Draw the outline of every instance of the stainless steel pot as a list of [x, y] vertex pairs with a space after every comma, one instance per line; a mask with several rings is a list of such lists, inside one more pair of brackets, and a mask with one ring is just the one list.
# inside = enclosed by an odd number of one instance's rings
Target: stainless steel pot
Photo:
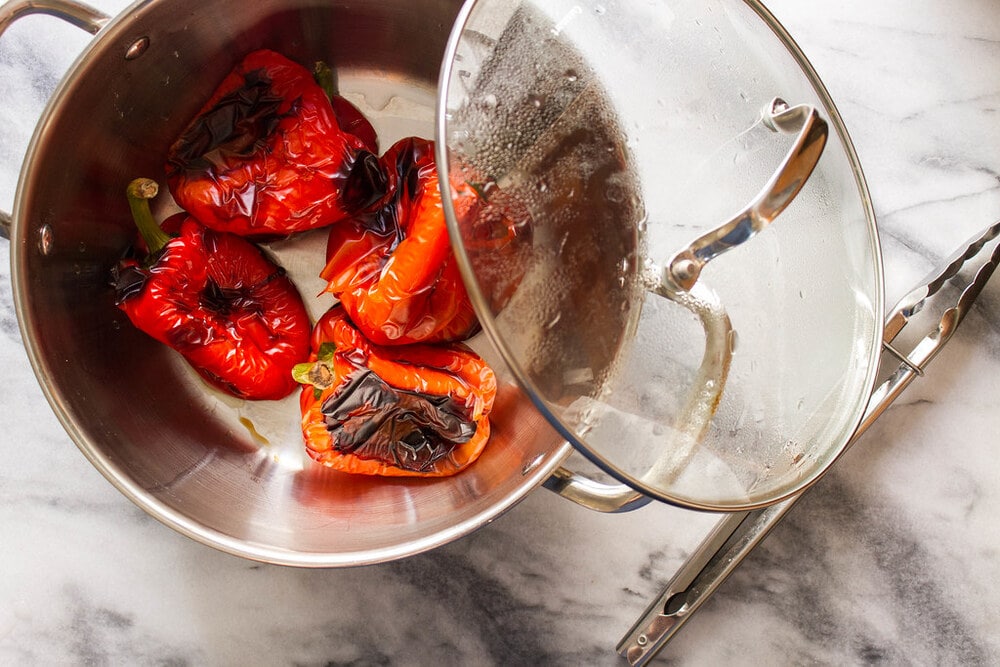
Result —
[[[170, 143], [232, 66], [248, 51], [268, 46], [304, 63], [322, 59], [335, 68], [341, 92], [359, 104], [374, 120], [384, 146], [403, 135], [433, 136], [434, 99], [442, 52], [460, 3], [456, 0], [336, 2], [273, 0], [254, 2], [159, 0], [137, 3], [110, 21], [80, 4], [53, 0], [4, 4], [0, 30], [28, 12], [45, 12], [70, 21], [96, 34], [54, 93], [38, 125], [23, 166], [10, 223], [14, 294], [27, 353], [53, 409], [82, 452], [116, 487], [148, 513], [182, 533], [227, 552], [263, 561], [302, 566], [358, 565], [400, 558], [448, 542], [490, 521], [550, 477], [570, 448], [507, 388], [498, 401], [493, 440], [476, 467], [452, 479], [405, 481], [346, 476], [309, 463], [303, 454], [296, 399], [264, 404], [238, 403], [212, 392], [172, 353], [135, 330], [113, 305], [108, 272], [133, 235], [123, 194], [128, 181], [139, 174], [162, 179], [163, 156]], [[323, 233], [273, 246], [306, 295], [312, 294], [323, 259]], [[330, 306], [317, 300], [314, 310]]]

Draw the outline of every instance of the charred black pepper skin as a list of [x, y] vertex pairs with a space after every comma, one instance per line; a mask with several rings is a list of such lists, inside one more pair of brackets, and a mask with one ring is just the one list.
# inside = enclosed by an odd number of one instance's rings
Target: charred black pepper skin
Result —
[[362, 457], [389, 461], [401, 469], [425, 473], [458, 445], [470, 441], [477, 427], [465, 410], [448, 396], [430, 396], [391, 387], [370, 370], [359, 370], [323, 402], [322, 410], [337, 450]]

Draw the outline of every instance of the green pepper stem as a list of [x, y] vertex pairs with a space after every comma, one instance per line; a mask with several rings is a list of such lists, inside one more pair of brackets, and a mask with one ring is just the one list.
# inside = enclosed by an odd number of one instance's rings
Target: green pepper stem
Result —
[[325, 63], [321, 61], [317, 61], [314, 66], [313, 76], [316, 82], [331, 100], [336, 94], [336, 86], [335, 77], [332, 69]]
[[148, 201], [158, 195], [158, 184], [150, 178], [137, 178], [130, 183], [127, 188], [127, 196], [134, 221], [148, 248], [150, 255], [156, 254], [173, 238], [161, 229], [154, 218]]

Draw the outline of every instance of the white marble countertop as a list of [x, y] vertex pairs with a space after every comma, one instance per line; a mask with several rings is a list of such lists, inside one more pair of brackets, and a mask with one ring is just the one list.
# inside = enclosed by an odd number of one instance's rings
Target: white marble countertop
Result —
[[[308, 665], [455, 664], [622, 665], [614, 645], [714, 522], [714, 517], [658, 506], [616, 516], [593, 514], [540, 489], [495, 523], [450, 545], [400, 562], [349, 570], [300, 570], [250, 562], [212, 550], [170, 530], [137, 509], [86, 463], [47, 406], [25, 356], [16, 324], [4, 244], [0, 282], [0, 562], [0, 664], [285, 664]], [[1000, 664], [1000, 527], [1000, 458], [995, 450], [1000, 424], [1000, 285], [993, 283], [938, 361], [801, 502], [659, 656], [661, 664]], [[1000, 3], [995, 0], [848, 0], [820, 3], [776, 0], [767, 3], [798, 41], [836, 99], [865, 167], [882, 239], [890, 304], [970, 233], [1000, 217]], [[88, 37], [33, 16], [6, 33], [0, 46], [0, 79], [25, 97], [0, 109], [0, 208], [10, 209], [21, 156], [45, 98]], [[111, 14], [125, 7], [116, 0], [92, 3]]]

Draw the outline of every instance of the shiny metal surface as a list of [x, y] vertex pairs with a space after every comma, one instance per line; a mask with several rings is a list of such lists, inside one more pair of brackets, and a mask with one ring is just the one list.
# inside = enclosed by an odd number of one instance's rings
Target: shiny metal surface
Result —
[[[212, 393], [175, 354], [133, 329], [114, 306], [108, 273], [133, 236], [123, 189], [137, 175], [162, 179], [165, 150], [230, 68], [248, 51], [268, 46], [304, 63], [325, 59], [336, 71], [341, 92], [372, 114], [384, 147], [400, 135], [433, 136], [434, 93], [444, 45], [459, 3], [451, 0], [336, 2], [299, 0], [228, 1], [154, 0], [133, 5], [103, 27], [55, 91], [30, 144], [16, 194], [11, 232], [14, 294], [27, 353], [54, 411], [86, 457], [122, 492], [150, 514], [180, 532], [223, 551], [262, 561], [310, 567], [359, 565], [399, 558], [448, 542], [493, 519], [546, 479], [570, 449], [525, 402], [515, 387], [504, 387], [496, 405], [493, 440], [479, 463], [454, 479], [403, 481], [348, 476], [309, 464], [302, 447], [296, 396], [281, 402], [249, 405]], [[271, 245], [307, 297], [323, 262], [324, 234]]]
[[[701, 510], [742, 511], [771, 504], [814, 483], [843, 450], [861, 419], [879, 364], [883, 304], [882, 267], [874, 218], [860, 166], [836, 107], [794, 41], [757, 1], [719, 0], [695, 3], [551, 0], [468, 0], [455, 24], [439, 86], [438, 163], [449, 179], [487, 186], [528, 211], [534, 226], [531, 253], [509, 269], [522, 279], [511, 299], [496, 306], [497, 266], [476, 250], [444, 197], [456, 253], [483, 327], [537, 407], [569, 441], [604, 472], [659, 500]], [[730, 323], [707, 331], [696, 311], [664, 299], [663, 270], [651, 281], [646, 266], [663, 267], [676, 255], [675, 280], [688, 286], [702, 271], [684, 251], [696, 237], [725, 245], [751, 230], [755, 238], [705, 266], [702, 279]], [[711, 394], [703, 361], [722, 338], [732, 358], [719, 357]], [[750, 224], [756, 203], [782, 218], [762, 231]], [[804, 169], [773, 178], [790, 157]], [[800, 132], [790, 143], [771, 129]], [[773, 106], [775, 97], [797, 104], [788, 110]], [[692, 418], [711, 410], [704, 430]]]
[[[881, 381], [874, 391], [864, 418], [848, 446], [855, 444], [873, 422], [888, 409], [914, 379], [920, 376], [953, 335], [1000, 263], [1000, 243], [990, 246], [1000, 234], [1000, 221], [989, 226], [957, 250], [919, 285], [902, 298], [886, 319], [883, 335], [883, 345], [892, 345], [893, 353], [882, 357]], [[798, 494], [775, 505], [753, 511], [729, 514], [722, 518], [708, 537], [688, 558], [663, 591], [618, 645], [618, 652], [633, 665], [647, 665], [802, 496]], [[910, 339], [901, 345], [896, 340], [902, 338]]]
[[592, 510], [605, 513], [617, 513], [630, 511], [646, 505], [653, 501], [650, 497], [638, 492], [630, 486], [622, 484], [616, 485], [598, 482], [583, 474], [561, 466], [543, 483], [544, 487], [566, 499]]
[[728, 221], [695, 239], [690, 245], [673, 256], [667, 264], [664, 273], [666, 280], [677, 290], [690, 291], [707, 263], [726, 252], [747, 242], [774, 222], [800, 192], [819, 161], [828, 137], [828, 127], [815, 107], [804, 104], [791, 107], [783, 100], [776, 98], [767, 105], [762, 116], [763, 123], [772, 130], [787, 133], [797, 133], [796, 141], [774, 175], [754, 199]]

